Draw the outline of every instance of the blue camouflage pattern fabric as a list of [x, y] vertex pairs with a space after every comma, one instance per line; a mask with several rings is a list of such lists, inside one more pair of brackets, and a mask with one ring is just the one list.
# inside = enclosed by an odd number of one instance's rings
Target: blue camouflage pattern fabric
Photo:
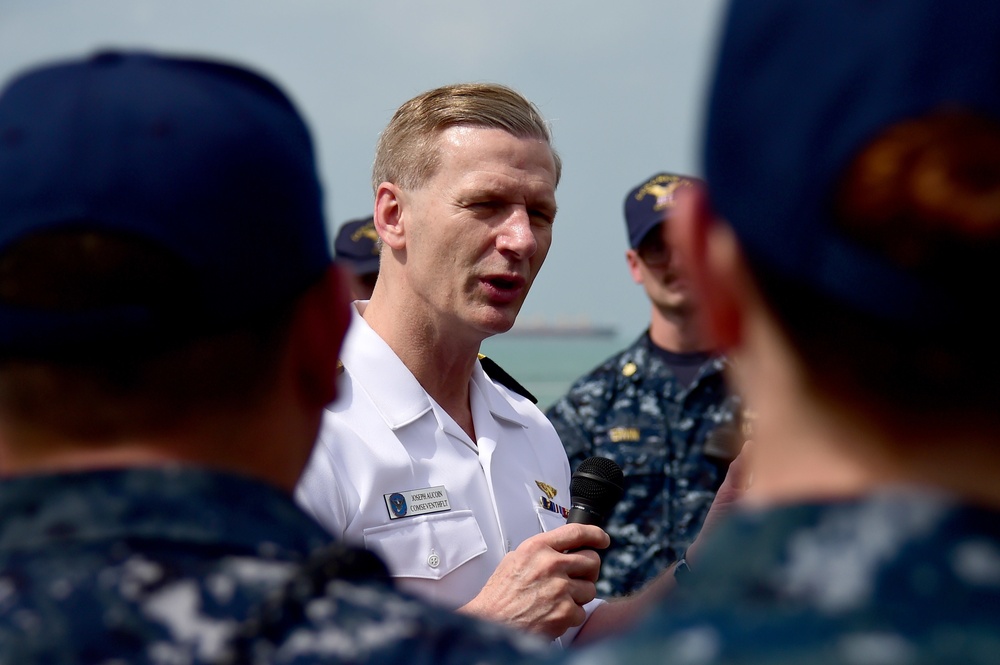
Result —
[[1000, 661], [1000, 512], [962, 504], [941, 495], [896, 490], [859, 500], [787, 507], [733, 516], [709, 536], [698, 562], [678, 588], [639, 628], [622, 638], [603, 643], [572, 663], [617, 664], [669, 663], [673, 665], [754, 664], [939, 665], [943, 663], [982, 664]]
[[246, 478], [192, 469], [150, 470], [107, 471], [9, 478], [0, 482], [0, 664], [83, 663], [90, 665], [225, 663], [515, 663], [543, 646], [541, 641], [449, 613], [395, 591], [382, 563], [371, 553], [330, 542], [329, 536], [282, 491]]
[[740, 443], [740, 401], [728, 392], [723, 373], [727, 362], [721, 357], [710, 358], [702, 367], [691, 386], [683, 386], [654, 350], [647, 331], [628, 347], [573, 383], [567, 394], [545, 412], [562, 440], [573, 470], [589, 456], [612, 458], [622, 469], [625, 479], [625, 493], [605, 528], [613, 542], [602, 554], [602, 571], [597, 586], [599, 594], [608, 597], [632, 592], [680, 557], [697, 533]]

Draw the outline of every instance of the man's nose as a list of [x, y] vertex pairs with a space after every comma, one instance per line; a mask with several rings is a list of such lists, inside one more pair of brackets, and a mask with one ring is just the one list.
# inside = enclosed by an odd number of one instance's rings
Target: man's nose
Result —
[[515, 207], [501, 226], [497, 239], [497, 248], [502, 252], [511, 253], [520, 258], [529, 258], [537, 251], [537, 242], [531, 222], [530, 216], [524, 207]]

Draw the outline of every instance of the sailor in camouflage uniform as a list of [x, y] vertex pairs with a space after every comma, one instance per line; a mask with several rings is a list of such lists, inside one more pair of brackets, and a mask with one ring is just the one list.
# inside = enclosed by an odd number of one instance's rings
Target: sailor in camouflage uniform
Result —
[[712, 352], [698, 328], [695, 306], [662, 233], [679, 191], [697, 181], [670, 173], [657, 173], [633, 189], [626, 197], [624, 208], [630, 244], [626, 257], [634, 280], [643, 285], [651, 302], [651, 326], [630, 346], [578, 380], [546, 413], [558, 432], [574, 469], [589, 456], [603, 456], [618, 462], [626, 478], [625, 493], [606, 527], [613, 544], [602, 553], [602, 568], [597, 590], [605, 597], [634, 592], [681, 556], [699, 529], [739, 443], [739, 400], [726, 389], [724, 358]]
[[291, 492], [310, 454], [324, 406], [335, 397], [337, 355], [349, 318], [342, 272], [331, 264], [309, 132], [291, 103], [273, 84], [242, 67], [135, 52], [109, 53], [34, 69], [11, 82], [0, 97], [0, 468], [0, 663], [30, 663], [501, 663], [518, 662], [542, 642], [439, 610], [394, 590], [385, 566], [372, 554], [337, 544], [293, 502]]
[[990, 0], [955, 3], [942, 0], [732, 0], [726, 13], [708, 109], [704, 158], [707, 186], [679, 204], [670, 227], [714, 336], [731, 360], [732, 384], [755, 408], [749, 487], [728, 520], [698, 539], [679, 589], [639, 631], [577, 659], [581, 663], [745, 663], [876, 664], [997, 663], [1000, 657], [1000, 358], [995, 352], [995, 307], [1000, 246], [1000, 4]]
[[540, 646], [536, 641], [435, 609], [396, 591], [381, 561], [367, 551], [337, 544], [280, 489], [237, 475], [179, 468], [114, 470], [10, 478], [0, 485], [0, 662], [7, 663], [419, 663], [516, 663]]
[[710, 546], [667, 603], [646, 620], [644, 629], [596, 648], [580, 663], [661, 664], [759, 663], [768, 665], [870, 663], [890, 664], [996, 663], [1000, 654], [997, 626], [1000, 619], [1000, 513], [927, 492], [886, 491], [861, 500], [787, 506], [761, 513], [738, 514], [713, 533]]

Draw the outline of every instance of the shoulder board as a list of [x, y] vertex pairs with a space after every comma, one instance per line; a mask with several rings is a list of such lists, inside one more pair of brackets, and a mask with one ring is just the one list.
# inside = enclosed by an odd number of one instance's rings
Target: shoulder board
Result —
[[491, 379], [518, 394], [537, 404], [537, 398], [532, 394], [494, 361], [482, 354], [479, 354], [479, 360], [484, 371]]

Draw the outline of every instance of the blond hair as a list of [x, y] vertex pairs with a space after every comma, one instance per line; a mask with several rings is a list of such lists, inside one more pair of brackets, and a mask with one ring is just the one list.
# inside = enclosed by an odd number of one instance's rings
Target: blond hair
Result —
[[535, 105], [513, 89], [499, 84], [485, 83], [465, 83], [443, 86], [427, 91], [409, 100], [399, 107], [378, 140], [372, 174], [373, 191], [383, 182], [391, 182], [403, 188], [417, 188], [433, 176], [438, 166], [439, 154], [437, 139], [441, 132], [452, 126], [468, 126], [501, 129], [519, 138], [539, 139], [550, 147], [555, 165], [557, 185], [561, 174], [561, 160], [552, 145], [549, 127]]

